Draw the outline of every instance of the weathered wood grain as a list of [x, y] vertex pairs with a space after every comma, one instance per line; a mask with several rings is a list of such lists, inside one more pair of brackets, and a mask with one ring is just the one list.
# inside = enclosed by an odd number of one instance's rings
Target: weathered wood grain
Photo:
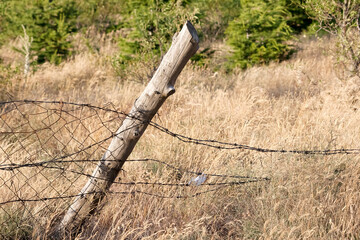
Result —
[[58, 228], [58, 231], [63, 231], [73, 225], [76, 220], [80, 220], [90, 213], [95, 211], [97, 205], [111, 185], [122, 168], [123, 165], [147, 127], [149, 122], [154, 116], [158, 110], [169, 96], [175, 93], [175, 83], [178, 76], [190, 58], [195, 54], [198, 49], [199, 40], [196, 30], [188, 20], [180, 32], [174, 36], [172, 45], [167, 53], [164, 57], [159, 67], [141, 95], [135, 102], [128, 116], [123, 122], [122, 126], [118, 129], [107, 150], [98, 164], [91, 177], [81, 191], [79, 196], [74, 201], [63, 218]]

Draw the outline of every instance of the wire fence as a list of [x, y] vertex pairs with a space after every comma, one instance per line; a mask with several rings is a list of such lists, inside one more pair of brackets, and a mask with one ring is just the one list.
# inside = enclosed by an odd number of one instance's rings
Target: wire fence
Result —
[[[84, 184], [92, 175], [93, 171], [125, 117], [131, 117], [110, 104], [104, 107], [58, 101], [42, 101], [23, 100], [0, 102], [0, 225], [2, 238], [10, 238], [5, 234], [16, 229], [23, 229], [28, 223], [41, 225], [48, 224], [49, 216], [64, 213], [69, 207], [73, 198], [80, 197], [79, 193]], [[127, 160], [127, 163], [147, 164], [173, 175], [169, 178], [156, 178], [135, 180], [122, 176], [113, 182], [118, 188], [109, 190], [108, 195], [132, 195], [139, 194], [164, 199], [184, 199], [197, 197], [203, 194], [218, 191], [225, 188], [260, 182], [270, 181], [270, 178], [205, 172], [188, 169], [174, 165], [165, 160], [146, 158]], [[150, 126], [185, 143], [200, 145], [211, 148], [227, 150], [233, 149], [270, 153], [280, 153], [318, 155], [351, 154], [360, 154], [360, 149], [295, 150], [273, 149], [261, 148], [235, 143], [204, 139], [197, 139], [173, 132], [151, 120]], [[88, 194], [96, 194], [95, 191]], [[172, 179], [166, 181], [162, 179]]]

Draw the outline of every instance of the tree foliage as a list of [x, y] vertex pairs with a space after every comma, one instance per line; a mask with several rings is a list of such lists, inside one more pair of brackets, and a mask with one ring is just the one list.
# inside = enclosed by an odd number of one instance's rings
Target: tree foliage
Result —
[[202, 37], [206, 40], [212, 41], [224, 38], [225, 32], [229, 22], [235, 18], [238, 17], [241, 11], [241, 0], [195, 0], [191, 1], [189, 7], [197, 9], [196, 16], [199, 21], [200, 33], [200, 37]]
[[360, 61], [360, 0], [303, 0], [301, 3], [311, 17], [317, 21], [319, 29], [327, 32], [336, 37], [338, 42], [337, 55], [339, 62], [343, 63], [349, 72], [359, 75]]
[[58, 64], [63, 60], [72, 55], [72, 46], [70, 36], [74, 33], [86, 29], [90, 26], [95, 26], [97, 31], [102, 32], [108, 32], [118, 27], [118, 22], [113, 18], [114, 12], [118, 10], [118, 6], [119, 0], [91, 0], [87, 1], [77, 0], [38, 0], [34, 1], [30, 0], [2, 0], [0, 3], [0, 17], [1, 23], [0, 28], [1, 32], [0, 37], [0, 46], [8, 40], [16, 37], [22, 35], [22, 25], [24, 25], [28, 33], [33, 39], [31, 50], [37, 63], [49, 62]]
[[281, 60], [287, 58], [294, 50], [293, 46], [289, 44], [289, 40], [293, 39], [293, 34], [298, 33], [303, 29], [307, 27], [310, 21], [305, 21], [306, 17], [304, 13], [300, 8], [290, 4], [287, 0], [241, 0], [241, 10], [239, 16], [229, 23], [226, 33], [228, 38], [228, 42], [233, 48], [233, 54], [231, 58], [232, 67], [236, 67], [246, 68], [255, 64], [265, 64], [272, 60]]
[[4, 25], [1, 26], [4, 34], [0, 40], [4, 41], [5, 39], [21, 35], [22, 31], [22, 25], [24, 25], [28, 33], [33, 39], [31, 50], [35, 57], [36, 63], [43, 63], [46, 61], [53, 63], [58, 64], [64, 59], [71, 54], [71, 43], [69, 38], [70, 34], [76, 31], [76, 19], [79, 14], [73, 1], [67, 0], [52, 1], [48, 0], [43, 0], [31, 1], [27, 0], [23, 1], [12, 1], [6, 0], [3, 4], [3, 14], [1, 15], [4, 20]]
[[43, 0], [35, 2], [31, 14], [32, 24], [26, 27], [33, 37], [32, 49], [36, 54], [38, 63], [43, 63], [46, 61], [53, 63], [58, 64], [73, 52], [71, 50], [72, 46], [69, 37], [71, 33], [76, 31], [75, 23], [76, 19], [79, 14], [75, 6], [74, 2], [65, 0], [66, 1], [56, 1]]
[[[137, 62], [149, 62], [155, 66], [170, 46], [173, 34], [180, 29], [185, 20], [192, 20], [196, 25], [201, 39], [207, 41], [217, 41], [226, 37], [234, 52], [231, 62], [233, 66], [239, 66], [243, 68], [257, 64], [287, 58], [293, 49], [289, 42], [293, 34], [297, 34], [311, 22], [304, 13], [303, 9], [291, 4], [291, 0], [90, 0], [86, 1], [80, 0], [1, 0], [0, 5], [0, 46], [10, 39], [22, 35], [22, 25], [24, 25], [29, 36], [33, 38], [31, 49], [37, 63], [51, 62], [57, 64], [73, 54], [71, 36], [76, 32], [87, 32], [89, 27], [101, 34], [120, 30], [121, 36], [114, 40], [118, 41], [119, 52], [113, 59], [114, 66], [120, 71]], [[213, 49], [207, 48], [192, 59], [203, 65], [214, 53]]]
[[79, 13], [79, 15], [76, 22], [78, 30], [86, 30], [90, 26], [95, 27], [95, 30], [100, 33], [108, 33], [123, 27], [123, 23], [124, 22], [120, 21], [121, 17], [121, 11], [125, 8], [123, 7], [127, 1], [125, 0], [89, 0], [85, 1], [81, 0], [74, 0]]
[[173, 34], [179, 30], [186, 20], [194, 19], [194, 15], [186, 11], [185, 7], [187, 3], [186, 1], [176, 0], [146, 0], [142, 1], [136, 0], [129, 0], [125, 5], [121, 14], [124, 16], [124, 26], [130, 30], [127, 34], [119, 39], [120, 55], [119, 53], [118, 59], [124, 67], [130, 61], [136, 61], [140, 60], [144, 61], [158, 59], [165, 54], [171, 43]]

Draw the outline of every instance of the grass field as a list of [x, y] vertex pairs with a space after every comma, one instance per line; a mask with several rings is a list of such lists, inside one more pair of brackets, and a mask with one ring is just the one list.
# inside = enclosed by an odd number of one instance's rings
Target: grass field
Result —
[[[140, 194], [108, 195], [100, 211], [89, 219], [77, 239], [358, 239], [360, 235], [359, 155], [344, 154], [328, 156], [281, 153], [264, 153], [246, 150], [220, 150], [192, 144], [183, 143], [172, 137], [149, 127], [129, 158], [152, 158], [159, 159], [180, 168], [211, 173], [268, 177], [271, 181], [230, 187], [189, 199], [161, 198]], [[174, 132], [197, 138], [244, 144], [262, 148], [307, 150], [326, 149], [360, 148], [359, 136], [360, 132], [360, 82], [358, 78], [346, 76], [328, 51], [335, 45], [330, 39], [310, 40], [303, 39], [298, 53], [291, 60], [227, 74], [188, 64], [177, 80], [176, 93], [167, 100], [153, 120]], [[128, 111], [147, 83], [118, 78], [109, 64], [111, 54], [115, 48], [109, 41], [103, 41], [98, 53], [82, 53], [60, 66], [44, 65], [25, 80], [19, 72], [6, 75], [12, 83], [3, 88], [15, 99], [55, 100], [106, 106], [110, 103], [118, 110]], [[64, 199], [42, 202], [3, 204], [0, 209], [0, 236], [11, 239], [46, 238], [46, 232], [65, 210], [71, 200]], [[86, 181], [85, 177], [66, 175], [50, 169], [28, 168], [10, 172], [0, 171], [0, 202], [18, 198], [33, 197], [35, 192], [54, 194], [61, 191], [76, 195]], [[27, 145], [11, 156], [11, 161], [23, 163], [30, 156], [41, 156], [36, 151], [39, 147], [48, 153], [45, 157], [55, 157], [66, 151], [74, 151], [83, 145], [69, 140], [74, 137], [60, 132], [43, 146], [35, 136], [20, 142]], [[176, 177], [177, 173], [153, 163], [131, 162], [125, 164], [121, 177], [121, 181], [178, 182], [186, 183], [190, 176], [184, 175]], [[182, 193], [188, 195], [198, 190], [194, 188], [184, 190], [157, 186], [132, 186], [114, 185], [111, 191], [130, 191], [134, 189], [166, 195]], [[82, 113], [83, 130], [79, 128], [73, 132], [77, 139], [94, 142], [104, 137], [108, 131], [91, 133], [92, 139], [84, 140], [89, 134], [87, 129], [94, 129], [101, 123], [98, 118], [90, 117]], [[2, 138], [0, 150], [0, 164], [10, 160], [6, 153], [17, 147], [18, 139]], [[23, 121], [20, 114], [7, 114], [2, 116], [0, 128], [5, 129], [4, 123], [13, 124]], [[5, 61], [18, 63], [22, 60], [4, 47], [0, 52]], [[67, 169], [79, 169], [90, 174], [94, 164], [69, 165]], [[47, 116], [38, 114], [31, 121], [35, 124], [47, 124], [44, 120]], [[136, 74], [146, 76], [147, 70], [139, 67]], [[99, 158], [103, 153], [101, 148], [91, 156]], [[45, 140], [47, 131], [36, 136]], [[11, 98], [1, 90], [3, 99]], [[119, 121], [108, 124], [113, 129]], [[221, 49], [222, 44], [217, 42], [216, 47]], [[38, 111], [36, 107], [28, 112]], [[104, 114], [99, 116], [110, 119]]]

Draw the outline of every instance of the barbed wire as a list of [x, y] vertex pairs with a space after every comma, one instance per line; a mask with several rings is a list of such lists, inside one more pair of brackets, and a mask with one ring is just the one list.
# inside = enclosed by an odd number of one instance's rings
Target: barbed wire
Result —
[[295, 150], [277, 149], [273, 149], [257, 147], [250, 146], [242, 144], [235, 143], [225, 142], [214, 140], [198, 139], [186, 136], [181, 134], [175, 133], [167, 129], [156, 123], [151, 123], [151, 126], [155, 127], [161, 131], [174, 137], [183, 142], [195, 144], [218, 149], [229, 150], [239, 149], [259, 152], [266, 153], [288, 153], [292, 154], [315, 155], [325, 155], [348, 154], [360, 154], [360, 149], [344, 149], [346, 148], [338, 149], [312, 150]]
[[[195, 144], [218, 149], [227, 150], [233, 150], [238, 149], [254, 151], [265, 153], [288, 153], [293, 154], [316, 155], [325, 155], [348, 154], [360, 154], [360, 148], [353, 148], [345, 149], [347, 148], [335, 149], [313, 150], [282, 149], [276, 149], [256, 147], [243, 144], [220, 141], [212, 139], [200, 139], [186, 136], [172, 131], [164, 127], [157, 123], [152, 121], [148, 121], [149, 125], [159, 130], [164, 133], [176, 138], [182, 142]], [[125, 112], [103, 107], [96, 106], [89, 104], [82, 104], [70, 102], [58, 101], [46, 101], [24, 100], [15, 100], [13, 101], [0, 102], [0, 106], [9, 104], [20, 103], [24, 104], [29, 103], [39, 104], [44, 103], [57, 104], [70, 105], [82, 107], [87, 107], [92, 109], [96, 109], [119, 114], [125, 117], [133, 118], [145, 123], [143, 120], [130, 115], [125, 113]], [[110, 136], [103, 141], [105, 141], [109, 139], [114, 136]]]
[[[198, 175], [206, 174], [207, 176], [227, 178], [241, 178], [263, 179], [267, 180], [269, 178], [259, 178], [250, 176], [236, 175], [217, 174], [200, 171], [192, 171], [182, 168], [176, 167], [163, 161], [156, 159], [146, 158], [144, 159], [130, 159], [125, 162], [155, 162], [177, 171], [191, 174]], [[0, 164], [0, 171], [12, 171], [18, 168], [32, 167], [36, 167], [40, 166], [46, 168], [51, 168], [55, 169], [64, 170], [65, 169], [60, 167], [54, 166], [47, 166], [47, 164], [56, 163], [69, 163], [99, 162], [99, 160], [84, 159], [86, 160], [71, 160], [51, 161], [53, 160], [47, 161], [30, 163], [22, 164], [13, 164], [15, 163], [7, 164]], [[92, 176], [90, 175], [79, 172], [75, 172], [73, 173], [81, 174], [85, 176]], [[118, 160], [106, 160], [109, 162], [115, 162]], [[67, 170], [70, 171], [72, 170]]]
[[[92, 176], [91, 174], [88, 174], [74, 170], [70, 169], [66, 169], [61, 167], [53, 166], [49, 166], [34, 164], [26, 164], [26, 165], [27, 166], [19, 165], [15, 167], [6, 167], [0, 168], [0, 170], [12, 171], [17, 168], [26, 167], [34, 167], [41, 166], [45, 168], [54, 169], [64, 171], [66, 171], [84, 176], [94, 178], [92, 179], [102, 180], [106, 181], [107, 179], [99, 177]], [[251, 179], [258, 181], [266, 181], [271, 179], [266, 177], [263, 178], [259, 177], [255, 177], [236, 175], [217, 174], [205, 173], [196, 172], [192, 171], [184, 170], [178, 168], [174, 168], [187, 173], [194, 173], [199, 176], [200, 175], [205, 175], [208, 177], [234, 178]], [[111, 182], [114, 184], [127, 185], [151, 185], [172, 186], [192, 186], [188, 183], [171, 183], [149, 182], [128, 182], [115, 181]], [[198, 186], [202, 186], [223, 185], [237, 185], [237, 183], [238, 183], [242, 184], [246, 182], [240, 181], [241, 182], [232, 182], [210, 183], [204, 183]], [[249, 180], [248, 182], [252, 182], [254, 181]]]
[[[105, 193], [108, 195], [117, 195], [115, 194], [127, 195], [142, 194], [155, 197], [166, 199], [180, 199], [193, 198], [201, 195], [207, 193], [217, 191], [222, 189], [227, 186], [222, 186], [203, 191], [188, 195], [174, 195], [170, 196], [151, 193], [138, 190], [128, 191], [109, 191]], [[41, 202], [53, 200], [66, 199], [71, 199], [77, 197], [84, 197], [93, 195], [98, 194], [104, 192], [88, 192], [90, 193], [82, 194], [77, 194], [64, 196], [48, 197], [40, 198], [28, 199], [24, 199], [20, 198], [15, 200], [10, 200], [2, 202], [0, 202], [0, 206], [3, 205], [13, 203], [22, 202], [20, 203], [33, 202]], [[231, 184], [231, 186], [238, 185], [240, 185], [252, 182], [257, 182], [255, 181], [245, 181], [243, 182], [238, 182]], [[224, 185], [226, 184], [221, 184]]]
[[[170, 196], [157, 194], [138, 190], [128, 191], [109, 191], [105, 193], [109, 195], [112, 194], [133, 194], [131, 195], [138, 194], [142, 194], [162, 198], [171, 198], [180, 199], [193, 198], [201, 195], [207, 193], [216, 191], [224, 188], [228, 186], [232, 186], [243, 185], [248, 183], [252, 183], [270, 180], [271, 179], [264, 179], [257, 180], [251, 180], [231, 182], [215, 183], [204, 183], [203, 185], [212, 186], [216, 186], [218, 187], [188, 195], [174, 195]], [[69, 199], [77, 197], [85, 197], [88, 195], [92, 195], [104, 192], [97, 192], [93, 191], [95, 192], [90, 192], [82, 194], [77, 194], [64, 196], [48, 197], [29, 199], [17, 198], [19, 199], [4, 201], [5, 202], [0, 202], [0, 206], [6, 204], [19, 202], [23, 203], [28, 202], [40, 202], [52, 200], [65, 199]], [[136, 184], [155, 185], [170, 186], [195, 187], [188, 184], [179, 184], [157, 183], [140, 182], [128, 183], [123, 183], [119, 182], [117, 183], [128, 185], [138, 185]]]
[[[360, 154], [360, 149], [294, 150], [286, 150], [255, 147], [242, 144], [208, 139], [198, 139], [174, 132], [153, 121], [145, 122], [138, 117], [130, 115], [116, 109], [115, 105], [109, 104], [105, 107], [69, 102], [57, 101], [15, 100], [0, 103], [0, 188], [2, 192], [0, 199], [0, 208], [7, 217], [2, 217], [0, 212], [0, 226], [6, 226], [9, 217], [14, 213], [19, 214], [24, 211], [26, 216], [41, 225], [37, 215], [55, 212], [52, 201], [63, 201], [63, 210], [69, 207], [71, 199], [83, 196], [97, 194], [101, 192], [92, 192], [84, 194], [68, 194], [81, 187], [85, 180], [90, 179], [105, 181], [105, 179], [91, 175], [92, 167], [98, 165], [102, 155], [107, 149], [106, 143], [118, 134], [117, 130], [121, 123], [126, 117], [136, 119], [138, 123], [123, 131], [134, 128], [144, 123], [182, 142], [223, 150], [245, 150], [266, 153], [317, 155]], [[160, 180], [153, 176], [156, 180], [147, 180], [129, 179], [121, 177], [114, 181], [115, 186], [123, 186], [120, 191], [107, 191], [106, 195], [130, 195], [141, 194], [163, 199], [183, 199], [192, 198], [226, 188], [271, 181], [268, 177], [228, 174], [204, 171], [197, 171], [173, 165], [169, 161], [150, 158], [126, 160], [127, 164], [138, 162], [157, 164], [163, 168], [171, 170], [168, 177], [168, 181]], [[192, 182], [192, 176], [203, 177], [203, 181], [199, 184]], [[38, 207], [36, 211], [31, 208], [31, 203], [43, 203], [43, 207]], [[168, 190], [167, 195], [163, 194], [164, 188]], [[13, 203], [17, 206], [13, 209]], [[117, 160], [106, 160], [109, 162]]]

